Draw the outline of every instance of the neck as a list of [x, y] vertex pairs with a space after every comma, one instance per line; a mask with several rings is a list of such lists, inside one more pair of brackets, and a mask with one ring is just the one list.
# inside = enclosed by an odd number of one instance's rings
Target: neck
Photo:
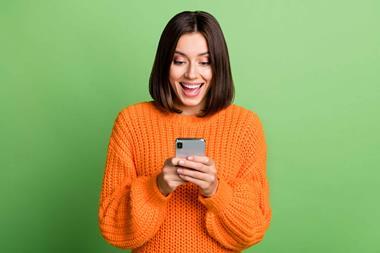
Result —
[[176, 107], [182, 111], [181, 115], [183, 115], [196, 116], [199, 112], [200, 114], [200, 111], [202, 107], [201, 105], [198, 105], [190, 107], [191, 106], [176, 105]]
[[205, 102], [203, 101], [200, 103], [194, 106], [186, 106], [184, 105], [180, 102], [176, 101], [175, 104], [176, 108], [180, 109], [182, 111], [181, 115], [183, 115], [196, 116], [199, 112], [200, 114], [201, 109], [204, 108]]

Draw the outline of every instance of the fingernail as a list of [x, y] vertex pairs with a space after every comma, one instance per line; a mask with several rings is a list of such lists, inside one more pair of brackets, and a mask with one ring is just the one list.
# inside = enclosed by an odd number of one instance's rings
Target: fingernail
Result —
[[190, 156], [186, 159], [191, 160], [193, 160], [193, 158], [194, 157]]
[[184, 161], [180, 160], [179, 163], [181, 165], [185, 164], [184, 163]]

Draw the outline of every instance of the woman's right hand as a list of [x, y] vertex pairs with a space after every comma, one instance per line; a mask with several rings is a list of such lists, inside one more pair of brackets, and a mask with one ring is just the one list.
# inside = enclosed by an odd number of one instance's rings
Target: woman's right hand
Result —
[[170, 194], [172, 192], [179, 186], [187, 182], [185, 181], [179, 177], [177, 172], [177, 168], [178, 162], [182, 159], [180, 159], [176, 157], [172, 157], [167, 159], [164, 163], [164, 165], [161, 172], [157, 177], [157, 184], [159, 189], [162, 194], [166, 196]]

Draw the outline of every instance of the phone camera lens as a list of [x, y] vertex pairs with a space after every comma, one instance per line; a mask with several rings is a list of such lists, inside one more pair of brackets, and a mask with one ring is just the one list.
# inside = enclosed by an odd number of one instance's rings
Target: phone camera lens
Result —
[[178, 142], [177, 144], [177, 148], [181, 149], [182, 147], [182, 142]]

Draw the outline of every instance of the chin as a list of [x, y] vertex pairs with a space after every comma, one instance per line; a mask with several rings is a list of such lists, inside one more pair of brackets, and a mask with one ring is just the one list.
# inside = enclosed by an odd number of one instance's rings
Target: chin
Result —
[[194, 107], [199, 105], [202, 101], [203, 100], [196, 99], [198, 100], [194, 100], [186, 99], [181, 98], [181, 103], [185, 106]]

